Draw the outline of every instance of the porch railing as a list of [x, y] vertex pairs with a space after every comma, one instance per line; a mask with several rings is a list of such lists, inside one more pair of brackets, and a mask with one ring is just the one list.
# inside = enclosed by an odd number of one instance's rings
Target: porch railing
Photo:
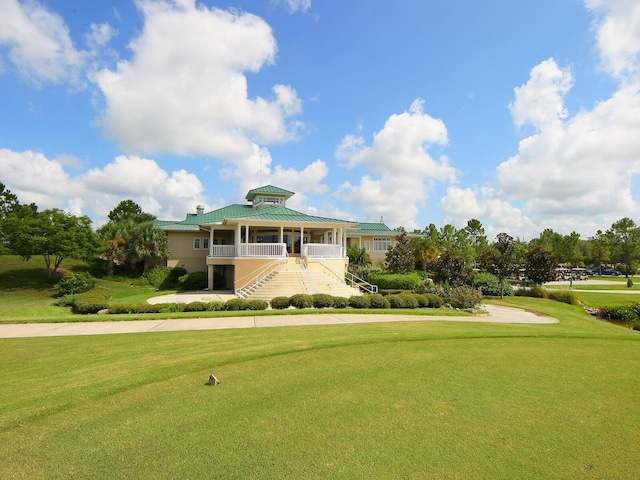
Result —
[[308, 244], [303, 244], [303, 256], [307, 258], [344, 258], [344, 250], [341, 245], [325, 244], [319, 244], [312, 243]]
[[286, 243], [243, 243], [238, 246], [232, 245], [214, 245], [212, 251], [212, 257], [224, 257], [228, 258], [241, 257], [273, 257], [282, 258], [287, 257]]

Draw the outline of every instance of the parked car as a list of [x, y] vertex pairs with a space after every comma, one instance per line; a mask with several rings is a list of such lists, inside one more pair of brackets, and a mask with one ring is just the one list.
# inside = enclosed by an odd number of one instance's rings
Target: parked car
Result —
[[606, 275], [617, 276], [621, 275], [621, 272], [611, 269], [604, 269], [601, 271], [601, 275]]

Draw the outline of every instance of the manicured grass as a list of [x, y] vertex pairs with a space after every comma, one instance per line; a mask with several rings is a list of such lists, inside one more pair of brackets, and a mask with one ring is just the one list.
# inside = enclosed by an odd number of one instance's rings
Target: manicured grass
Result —
[[[634, 407], [640, 394], [640, 335], [588, 317], [579, 308], [541, 299], [512, 298], [499, 302], [559, 316], [561, 323], [550, 325], [516, 325], [443, 322], [353, 325], [0, 340], [4, 360], [0, 365], [0, 478], [387, 478], [514, 479], [633, 478], [640, 469], [640, 460], [632, 448], [640, 442], [640, 412]], [[216, 388], [206, 385], [210, 372], [223, 382]]]

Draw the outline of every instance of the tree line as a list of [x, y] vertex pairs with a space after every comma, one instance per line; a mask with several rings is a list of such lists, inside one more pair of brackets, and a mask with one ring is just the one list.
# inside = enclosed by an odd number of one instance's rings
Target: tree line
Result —
[[[614, 265], [626, 275], [633, 275], [638, 269], [640, 257], [640, 227], [632, 219], [625, 217], [615, 222], [604, 232], [600, 230], [593, 236], [584, 239], [575, 231], [567, 235], [563, 235], [549, 228], [542, 231], [538, 237], [526, 242], [503, 232], [499, 234], [490, 242], [479, 219], [470, 219], [465, 227], [457, 228], [449, 224], [438, 228], [432, 223], [423, 230], [415, 230], [410, 233], [401, 227], [394, 245], [389, 248], [386, 256], [385, 269], [394, 273], [406, 273], [415, 270], [429, 271], [436, 282], [447, 282], [452, 285], [460, 285], [468, 283], [474, 272], [481, 271], [492, 273], [501, 280], [523, 273], [529, 281], [535, 284], [541, 284], [555, 279], [555, 269], [560, 265], [571, 267], [593, 267], [597, 269], [605, 266]], [[349, 248], [350, 268], [354, 274], [361, 276], [372, 264], [364, 248], [353, 246]]]
[[95, 231], [92, 227], [92, 220], [86, 216], [77, 216], [56, 208], [39, 211], [36, 204], [21, 204], [16, 196], [0, 182], [0, 253], [13, 253], [21, 256], [24, 260], [28, 260], [34, 256], [43, 255], [48, 275], [54, 277], [64, 259], [89, 260], [98, 258], [104, 261], [106, 275], [114, 275], [115, 265], [126, 265], [131, 269], [144, 271], [154, 262], [168, 257], [169, 253], [167, 235], [154, 224], [155, 216], [142, 211], [141, 207], [131, 200], [121, 201], [108, 215], [109, 221]]

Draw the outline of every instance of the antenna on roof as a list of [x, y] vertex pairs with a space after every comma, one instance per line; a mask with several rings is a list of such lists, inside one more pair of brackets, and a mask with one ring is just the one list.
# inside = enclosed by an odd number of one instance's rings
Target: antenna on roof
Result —
[[383, 216], [381, 215], [380, 219], [380, 223], [384, 223]]

